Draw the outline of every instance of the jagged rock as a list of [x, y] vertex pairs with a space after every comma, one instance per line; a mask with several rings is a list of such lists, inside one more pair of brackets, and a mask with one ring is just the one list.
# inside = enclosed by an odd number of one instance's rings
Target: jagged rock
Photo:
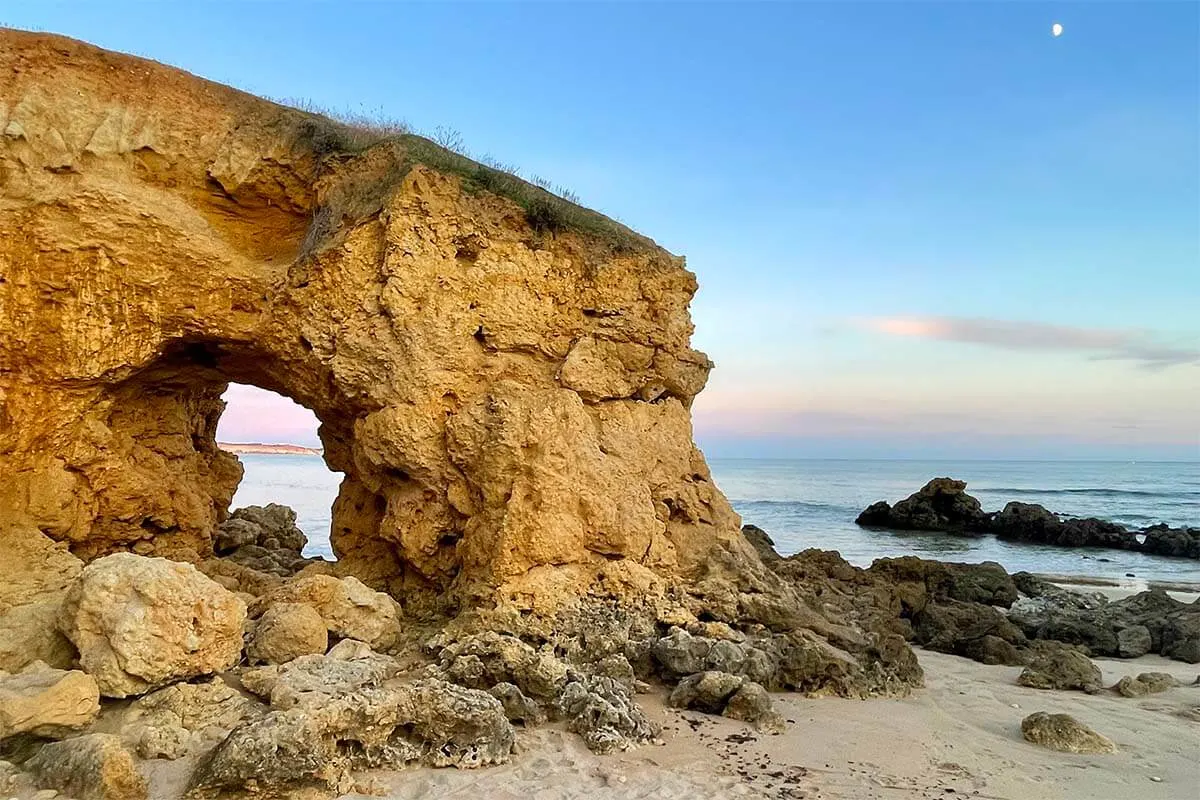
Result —
[[1087, 754], [1115, 753], [1116, 748], [1112, 741], [1094, 731], [1067, 714], [1048, 714], [1044, 712], [1037, 712], [1026, 717], [1021, 724], [1022, 733], [1025, 739], [1042, 747], [1063, 752]]
[[348, 657], [333, 657], [326, 655], [301, 656], [284, 664], [248, 670], [241, 675], [242, 686], [252, 693], [267, 700], [274, 709], [287, 709], [315, 698], [349, 694], [361, 688], [379, 684], [399, 674], [402, 667], [395, 659], [369, 651], [365, 654]]
[[680, 681], [672, 691], [668, 699], [668, 704], [677, 708], [693, 709], [711, 714], [720, 714], [733, 694], [739, 690], [745, 681], [742, 677], [723, 672], [713, 671], [706, 671], [689, 676]]
[[1139, 697], [1168, 690], [1179, 685], [1178, 681], [1168, 673], [1156, 672], [1140, 673], [1136, 678], [1129, 676], [1123, 676], [1113, 688], [1118, 693], [1126, 697]]
[[54, 542], [29, 522], [0, 519], [0, 671], [18, 672], [30, 663], [41, 661], [55, 668], [69, 668], [76, 654], [73, 646], [57, 629], [55, 619], [66, 587], [77, 577], [83, 566], [81, 561], [69, 553], [66, 544]]
[[1159, 524], [1143, 529], [1144, 539], [1139, 549], [1143, 552], [1159, 555], [1200, 559], [1200, 527], [1172, 528], [1165, 524]]
[[16, 675], [0, 674], [0, 740], [16, 734], [25, 733], [48, 738], [58, 738], [86, 728], [95, 720], [100, 711], [98, 686], [93, 678], [80, 671], [65, 671], [52, 668], [41, 662], [35, 662]]
[[764, 687], [751, 681], [746, 681], [729, 697], [722, 714], [727, 717], [750, 723], [761, 731], [771, 733], [783, 733], [786, 727], [784, 717], [774, 710], [770, 694]]
[[26, 769], [35, 774], [38, 786], [55, 789], [79, 800], [147, 800], [147, 783], [138, 771], [133, 759], [116, 736], [108, 734], [87, 734], [81, 736], [45, 745], [25, 764]]
[[867, 527], [880, 527], [904, 530], [925, 530], [963, 533], [978, 532], [986, 529], [987, 517], [976, 499], [965, 492], [967, 483], [949, 478], [936, 478], [931, 480], [920, 490], [892, 506], [883, 501], [872, 504], [855, 520], [857, 524]]
[[927, 606], [915, 619], [914, 629], [916, 641], [931, 650], [968, 657], [984, 663], [1018, 665], [1024, 663], [1015, 649], [1025, 643], [1025, 635], [1001, 613], [988, 605], [948, 601]]
[[240, 789], [252, 784], [274, 786], [309, 781], [334, 782], [350, 769], [382, 768], [397, 769], [414, 762], [434, 766], [476, 767], [508, 761], [515, 737], [500, 702], [486, 693], [434, 680], [420, 680], [398, 685], [370, 686], [335, 696], [310, 696], [288, 709], [272, 711], [235, 729], [199, 766], [193, 778], [193, 789]]
[[1134, 533], [1120, 525], [1093, 518], [1075, 518], [1063, 519], [1039, 505], [1015, 502], [1009, 503], [990, 520], [989, 529], [999, 538], [1009, 540], [1028, 541], [1059, 546], [1077, 547], [1081, 546], [1123, 549], [1138, 549], [1138, 543]]
[[1018, 590], [1012, 579], [1000, 564], [993, 562], [974, 564], [953, 563], [925, 560], [912, 556], [876, 559], [866, 571], [895, 584], [905, 606], [913, 613], [919, 613], [929, 602], [950, 600], [1008, 607], [1018, 599]]
[[665, 636], [655, 641], [651, 647], [651, 652], [662, 676], [669, 681], [676, 681], [693, 674], [708, 671], [732, 673], [763, 683], [773, 682], [778, 666], [777, 660], [765, 647], [770, 648], [769, 640], [760, 643], [763, 647], [757, 646], [753, 643], [740, 643], [700, 636], [694, 636], [681, 628], [673, 627]]
[[1123, 658], [1137, 658], [1149, 652], [1152, 646], [1152, 638], [1149, 629], [1143, 625], [1134, 625], [1119, 631], [1117, 635], [1118, 654]]
[[218, 679], [197, 683], [177, 683], [140, 698], [133, 703], [125, 719], [122, 737], [141, 757], [175, 759], [186, 755], [193, 746], [212, 746], [240, 723], [261, 713], [261, 706]]
[[447, 680], [472, 688], [487, 690], [499, 683], [512, 683], [526, 695], [537, 700], [548, 701], [559, 696], [568, 680], [570, 670], [567, 665], [550, 653], [537, 651], [518, 638], [489, 631], [455, 640], [442, 647], [438, 655], [440, 670]]
[[268, 608], [258, 620], [247, 648], [247, 655], [252, 661], [270, 664], [281, 664], [303, 655], [324, 654], [328, 648], [328, 633], [325, 622], [315, 609], [308, 605], [295, 603], [278, 603]]
[[369, 658], [377, 654], [364, 642], [352, 639], [343, 639], [331, 648], [326, 655], [329, 659], [340, 660], [351, 660]]
[[557, 714], [567, 721], [568, 729], [582, 736], [589, 749], [600, 754], [611, 753], [658, 737], [659, 731], [636, 704], [629, 689], [613, 679], [599, 676], [583, 676], [566, 684], [555, 705]]
[[118, 697], [140, 694], [173, 681], [209, 674], [233, 666], [240, 659], [246, 607], [240, 599], [187, 564], [119, 552], [88, 564], [67, 591], [59, 616], [59, 627], [79, 650], [82, 668], [95, 678], [103, 696]]
[[[1098, 595], [1077, 594], [1069, 591], [1042, 587], [1038, 597], [1020, 599], [1009, 612], [1009, 619], [1021, 627], [1029, 638], [1057, 641], [1085, 646], [1093, 655], [1135, 657], [1123, 655], [1138, 652], [1148, 634], [1150, 638], [1148, 651], [1192, 663], [1200, 662], [1200, 605], [1178, 602], [1161, 590], [1151, 590], [1109, 603]], [[1121, 643], [1122, 635], [1126, 638], [1124, 650]]]
[[394, 599], [384, 593], [373, 591], [355, 577], [337, 578], [326, 575], [309, 575], [296, 578], [275, 589], [252, 604], [250, 611], [251, 617], [259, 617], [274, 605], [282, 603], [308, 605], [317, 612], [324, 621], [329, 633], [341, 637], [359, 640], [378, 650], [386, 649], [395, 644], [400, 634], [401, 609]]
[[775, 549], [775, 543], [763, 529], [751, 524], [742, 525], [742, 534], [753, 547], [763, 562], [768, 564], [780, 560], [781, 556]]
[[296, 514], [290, 507], [272, 503], [264, 507], [252, 506], [237, 509], [220, 525], [214, 541], [214, 552], [224, 558], [259, 571], [280, 576], [291, 576], [312, 562], [302, 556], [302, 551], [307, 542], [306, 536], [295, 526]]
[[535, 725], [545, 721], [546, 715], [536, 702], [526, 697], [516, 685], [504, 682], [493, 686], [487, 691], [502, 703], [506, 717], [511, 722], [527, 725]]
[[1018, 677], [1018, 684], [1031, 688], [1063, 690], [1076, 689], [1091, 693], [1099, 689], [1102, 676], [1100, 670], [1087, 656], [1072, 648], [1054, 642], [1039, 642], [1030, 650], [1028, 665]]

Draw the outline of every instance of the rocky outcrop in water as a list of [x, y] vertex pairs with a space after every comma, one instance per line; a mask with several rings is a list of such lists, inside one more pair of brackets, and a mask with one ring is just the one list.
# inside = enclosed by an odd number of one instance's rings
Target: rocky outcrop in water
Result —
[[862, 527], [945, 532], [960, 535], [993, 535], [1001, 539], [1066, 547], [1092, 547], [1130, 550], [1152, 554], [1200, 559], [1200, 528], [1188, 527], [1175, 528], [1162, 524], [1140, 530], [1132, 530], [1118, 524], [1093, 518], [1073, 518], [1054, 513], [1037, 504], [1010, 502], [999, 512], [983, 512], [978, 500], [966, 494], [966, 483], [949, 478], [935, 478], [914, 494], [892, 506], [885, 501], [874, 502], [855, 519], [856, 523]]

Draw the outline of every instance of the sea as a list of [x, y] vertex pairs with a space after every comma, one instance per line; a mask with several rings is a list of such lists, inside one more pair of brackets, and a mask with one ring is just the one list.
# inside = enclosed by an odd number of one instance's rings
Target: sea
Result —
[[[745, 522], [766, 530], [784, 555], [810, 548], [837, 550], [851, 563], [867, 567], [875, 558], [910, 554], [933, 559], [964, 562], [999, 561], [1007, 570], [1120, 579], [1200, 582], [1200, 561], [1114, 550], [1006, 543], [990, 536], [968, 538], [936, 533], [864, 530], [853, 523], [858, 513], [875, 500], [901, 500], [935, 477], [947, 476], [967, 481], [968, 492], [979, 499], [985, 510], [1000, 510], [1008, 500], [1037, 503], [1059, 513], [1102, 518], [1137, 528], [1160, 522], [1200, 527], [1200, 462], [1084, 462], [716, 459], [709, 460], [713, 478]], [[246, 473], [234, 499], [234, 506], [278, 502], [292, 507], [309, 539], [307, 554], [333, 558], [328, 539], [332, 506], [342, 475], [329, 471], [319, 455], [241, 455]]]

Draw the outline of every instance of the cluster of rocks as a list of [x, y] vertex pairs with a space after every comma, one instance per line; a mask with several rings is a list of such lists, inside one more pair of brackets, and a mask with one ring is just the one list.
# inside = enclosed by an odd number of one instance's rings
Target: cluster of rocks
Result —
[[[0, 757], [7, 784], [60, 791], [85, 800], [141, 800], [155, 792], [140, 764], [149, 759], [184, 760], [196, 791], [224, 792], [295, 783], [316, 783], [344, 793], [355, 789], [355, 771], [417, 764], [470, 767], [504, 762], [511, 755], [518, 729], [556, 719], [597, 752], [609, 752], [656, 739], [660, 731], [638, 706], [636, 695], [664, 685], [671, 705], [741, 720], [765, 732], [781, 732], [785, 722], [772, 706], [771, 691], [859, 697], [906, 692], [923, 681], [915, 656], [901, 634], [834, 624], [801, 603], [753, 608], [771, 597], [749, 592], [740, 601], [751, 620], [737, 626], [672, 610], [640, 615], [614, 600], [584, 604], [549, 622], [480, 614], [435, 619], [409, 616], [392, 597], [336, 572], [333, 564], [309, 563], [292, 576], [256, 569], [256, 547], [276, 553], [303, 547], [290, 510], [274, 507], [236, 511], [217, 542], [225, 556], [192, 565], [122, 551], [83, 564], [35, 529], [9, 530], [0, 542], [41, 581], [0, 610], [0, 638], [30, 600], [48, 609], [41, 631], [26, 631], [28, 651], [11, 654], [0, 671]], [[712, 584], [713, 603], [723, 602], [722, 585]], [[44, 566], [61, 562], [64, 566], [47, 579]], [[37, 659], [49, 652], [55, 663]]]
[[860, 526], [885, 529], [935, 531], [966, 535], [992, 534], [1001, 539], [1069, 547], [1095, 547], [1136, 551], [1150, 554], [1200, 559], [1200, 527], [1171, 527], [1161, 523], [1138, 531], [1118, 524], [1094, 518], [1073, 518], [1054, 513], [1037, 504], [1010, 502], [1000, 512], [984, 512], [978, 500], [965, 492], [967, 483], [950, 478], [934, 478], [917, 492], [893, 505], [879, 501], [868, 506], [855, 520]]
[[[985, 663], [1023, 666], [1053, 658], [1069, 673], [1074, 651], [1086, 655], [1132, 658], [1151, 653], [1191, 663], [1200, 663], [1200, 602], [1184, 603], [1155, 588], [1114, 602], [1099, 594], [1084, 594], [1064, 589], [1028, 573], [1008, 574], [998, 563], [955, 564], [910, 557], [877, 559], [868, 569], [855, 568], [833, 551], [808, 550], [783, 559], [772, 551], [767, 560], [772, 570], [810, 595], [811, 602], [829, 618], [847, 620], [863, 630], [897, 634], [928, 649], [962, 656]], [[756, 528], [748, 534], [760, 546], [770, 547], [770, 540]]]
[[214, 542], [214, 551], [216, 555], [261, 572], [281, 576], [293, 575], [318, 559], [307, 559], [301, 554], [307, 543], [307, 537], [296, 525], [296, 513], [287, 506], [271, 503], [265, 506], [248, 506], [234, 510], [219, 526]]

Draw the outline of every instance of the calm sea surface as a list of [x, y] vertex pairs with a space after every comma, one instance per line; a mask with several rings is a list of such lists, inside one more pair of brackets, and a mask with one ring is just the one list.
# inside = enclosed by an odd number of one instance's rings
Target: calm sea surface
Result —
[[[710, 462], [714, 479], [746, 521], [767, 530], [784, 554], [812, 547], [837, 550], [852, 563], [865, 566], [877, 557], [910, 554], [946, 560], [1001, 562], [1008, 570], [1117, 577], [1133, 572], [1138, 578], [1200, 581], [1200, 562], [1117, 551], [1008, 544], [989, 536], [969, 539], [930, 533], [865, 531], [852, 523], [858, 512], [877, 499], [893, 502], [907, 496], [933, 477], [949, 476], [968, 481], [968, 492], [977, 497], [986, 510], [998, 510], [1009, 500], [1037, 503], [1057, 512], [1108, 519], [1134, 527], [1158, 523], [1200, 526], [1200, 463], [1102, 462], [1045, 462], [806, 460], [715, 460]], [[328, 470], [319, 456], [244, 455], [245, 477], [234, 499], [234, 506], [279, 502], [297, 510], [298, 523], [310, 539], [309, 554], [331, 556], [328, 540], [330, 510], [341, 476]]]

